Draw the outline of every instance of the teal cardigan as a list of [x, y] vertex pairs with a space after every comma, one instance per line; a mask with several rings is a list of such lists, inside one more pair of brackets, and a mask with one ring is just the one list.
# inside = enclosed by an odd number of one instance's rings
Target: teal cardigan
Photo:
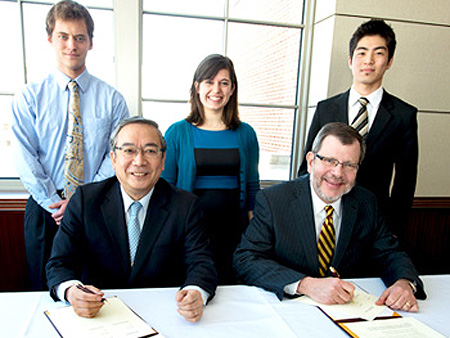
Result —
[[[193, 137], [190, 123], [184, 120], [172, 124], [165, 134], [167, 145], [165, 164], [164, 170], [161, 175], [165, 179], [172, 184], [181, 189], [193, 192], [196, 174], [196, 166], [194, 154]], [[240, 160], [240, 178], [239, 176], [241, 210], [245, 212], [253, 210], [255, 202], [255, 196], [260, 187], [258, 168], [259, 154], [259, 148], [256, 134], [253, 128], [247, 123], [242, 122], [236, 130], [238, 139]]]

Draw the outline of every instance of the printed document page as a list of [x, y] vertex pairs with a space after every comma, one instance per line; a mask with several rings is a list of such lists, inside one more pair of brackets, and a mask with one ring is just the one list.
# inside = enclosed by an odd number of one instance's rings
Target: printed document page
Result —
[[124, 303], [117, 297], [107, 298], [107, 302], [94, 318], [84, 318], [77, 315], [71, 306], [61, 308], [57, 308], [45, 311], [45, 314], [49, 319], [62, 338], [77, 338], [81, 337], [86, 338], [102, 337], [106, 338], [127, 337], [148, 337], [159, 334], [155, 330], [136, 314]]

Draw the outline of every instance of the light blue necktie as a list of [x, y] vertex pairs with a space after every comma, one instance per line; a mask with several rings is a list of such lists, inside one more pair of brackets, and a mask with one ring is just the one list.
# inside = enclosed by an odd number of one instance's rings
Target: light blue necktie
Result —
[[140, 202], [133, 202], [129, 208], [130, 214], [129, 220], [127, 225], [129, 242], [130, 254], [131, 265], [133, 265], [139, 241], [140, 235], [140, 226], [138, 216], [138, 214], [142, 206]]

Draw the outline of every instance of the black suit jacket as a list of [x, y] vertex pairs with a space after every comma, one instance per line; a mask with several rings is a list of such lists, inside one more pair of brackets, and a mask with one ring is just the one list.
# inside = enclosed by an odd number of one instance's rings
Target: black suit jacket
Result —
[[103, 289], [108, 288], [138, 288], [195, 285], [199, 286], [213, 296], [217, 283], [217, 274], [207, 240], [204, 235], [202, 217], [199, 207], [198, 199], [192, 194], [175, 188], [161, 178], [156, 183], [142, 230], [133, 268], [130, 263], [128, 239], [125, 215], [119, 181], [114, 177], [101, 182], [88, 184], [78, 188], [68, 204], [62, 223], [55, 237], [51, 257], [47, 265], [47, 277], [50, 290], [64, 281], [76, 279]]
[[[399, 236], [403, 235], [409, 212], [413, 201], [416, 184], [418, 159], [417, 113], [417, 109], [384, 91], [380, 106], [366, 140], [367, 149], [365, 158], [358, 172], [357, 183], [373, 192], [377, 197], [381, 213], [385, 218], [391, 231]], [[329, 122], [343, 122], [349, 124], [348, 117], [348, 103], [349, 91], [323, 101], [319, 102], [310, 127], [302, 161], [299, 171], [299, 175], [305, 174], [307, 169], [306, 156], [307, 152], [311, 150], [314, 139], [321, 128]], [[391, 192], [390, 187], [395, 167], [395, 174]]]
[[[298, 281], [306, 276], [319, 277], [318, 252], [309, 178], [308, 174], [298, 179], [261, 190], [257, 195], [254, 217], [243, 236], [234, 256], [234, 267], [238, 275], [245, 283], [262, 287], [275, 293], [282, 300], [285, 286]], [[398, 242], [388, 230], [383, 219], [378, 214], [376, 199], [374, 195], [362, 187], [354, 187], [350, 192], [342, 197], [342, 219], [340, 231], [331, 265], [336, 268], [342, 278], [381, 277], [388, 287], [402, 277], [418, 283], [418, 291], [415, 297], [424, 298], [423, 285], [409, 257], [399, 249]]]

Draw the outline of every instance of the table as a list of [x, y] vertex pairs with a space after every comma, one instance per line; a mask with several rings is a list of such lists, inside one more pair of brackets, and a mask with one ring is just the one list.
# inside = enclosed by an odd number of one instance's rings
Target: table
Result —
[[[177, 288], [114, 290], [105, 290], [106, 297], [116, 295], [148, 322], [166, 338], [187, 337], [205, 338], [224, 337], [246, 337], [278, 337], [282, 338], [301, 337], [319, 337], [348, 338], [341, 330], [316, 308], [287, 299], [280, 301], [271, 293], [255, 287], [238, 285], [236, 286], [222, 286], [218, 288], [214, 299], [206, 306], [203, 317], [200, 322], [192, 324], [187, 322], [177, 313], [174, 298]], [[16, 293], [0, 293], [0, 320], [1, 336], [11, 338], [18, 337], [51, 338], [59, 336], [43, 313], [44, 310], [65, 305], [61, 302], [55, 304], [47, 292], [18, 292]], [[422, 276], [428, 297], [427, 301], [419, 301], [420, 312], [416, 314], [401, 312], [401, 315], [414, 317], [445, 336], [450, 338], [450, 312], [448, 308], [450, 301], [450, 275]], [[381, 280], [376, 278], [352, 280], [362, 288], [375, 295], [380, 295], [385, 288]]]

